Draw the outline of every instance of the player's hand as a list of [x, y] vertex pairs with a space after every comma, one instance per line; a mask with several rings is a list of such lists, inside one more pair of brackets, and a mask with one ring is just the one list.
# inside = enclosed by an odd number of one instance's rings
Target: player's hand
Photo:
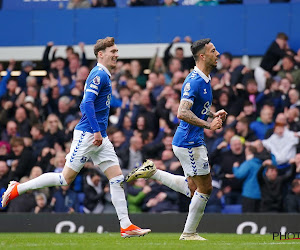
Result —
[[93, 144], [96, 146], [100, 146], [101, 145], [103, 140], [102, 136], [100, 132], [96, 132], [95, 134], [94, 132], [94, 139]]
[[215, 117], [217, 118], [214, 118], [210, 125], [210, 130], [213, 130], [214, 131], [221, 128], [222, 126], [222, 119], [219, 117]]
[[215, 113], [215, 117], [220, 117], [222, 120], [224, 122], [228, 113], [223, 109], [221, 110], [220, 110]]

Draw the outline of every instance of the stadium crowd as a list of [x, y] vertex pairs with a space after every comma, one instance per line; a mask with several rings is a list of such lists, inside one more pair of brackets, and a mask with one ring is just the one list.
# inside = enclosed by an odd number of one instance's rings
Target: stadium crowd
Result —
[[[242, 64], [240, 58], [233, 58], [229, 52], [223, 52], [220, 57], [220, 67], [213, 72], [211, 80], [213, 91], [213, 110], [225, 109], [228, 113], [225, 127], [214, 132], [204, 129], [210, 162], [214, 189], [205, 212], [300, 212], [300, 122], [299, 118], [300, 106], [300, 53], [289, 49], [287, 36], [283, 33], [279, 33], [263, 57], [259, 67], [251, 70]], [[46, 172], [61, 172], [64, 166], [65, 156], [69, 151], [73, 130], [80, 118], [79, 107], [83, 94], [85, 80], [94, 64], [85, 59], [84, 44], [80, 44], [80, 53], [75, 52], [71, 46], [66, 48], [66, 58], [56, 57], [53, 42], [48, 42], [42, 60], [47, 76], [40, 78], [29, 75], [36, 65], [30, 61], [23, 61], [21, 74], [18, 78], [10, 76], [15, 67], [15, 61], [11, 60], [6, 70], [8, 74], [0, 79], [0, 96], [1, 100], [0, 119], [0, 190], [1, 197], [10, 179], [25, 182]], [[107, 133], [116, 150], [124, 176], [147, 159], [152, 159], [157, 168], [176, 174], [184, 175], [179, 162], [172, 152], [172, 139], [179, 122], [177, 115], [183, 81], [194, 66], [194, 59], [185, 58], [182, 47], [176, 47], [174, 56], [169, 52], [181, 38], [175, 37], [165, 51], [163, 59], [155, 54], [149, 64], [150, 73], [146, 76], [139, 60], [118, 61], [116, 69], [112, 73], [112, 95], [109, 122]], [[108, 181], [89, 160], [71, 186], [56, 188], [46, 188], [24, 194], [11, 202], [7, 209], [0, 209], [1, 212], [54, 212], [109, 213], [114, 212], [110, 197]], [[139, 179], [125, 186], [130, 213], [149, 212], [153, 213], [168, 212], [188, 212], [189, 199], [154, 180]], [[191, 37], [184, 37], [185, 42], [192, 43]], [[4, 70], [3, 64], [0, 64], [0, 72]]]

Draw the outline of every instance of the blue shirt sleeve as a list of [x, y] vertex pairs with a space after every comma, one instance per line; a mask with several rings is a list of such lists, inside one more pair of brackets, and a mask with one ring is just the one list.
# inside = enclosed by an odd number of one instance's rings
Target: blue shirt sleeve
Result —
[[193, 83], [195, 81], [185, 82], [182, 88], [182, 93], [181, 100], [185, 100], [190, 102], [193, 103], [194, 103], [195, 98], [197, 94], [197, 85]]
[[96, 118], [95, 105], [95, 100], [97, 97], [99, 93], [100, 88], [100, 76], [96, 76], [88, 83], [87, 83], [85, 91], [84, 98], [82, 102], [82, 107], [86, 115], [90, 125], [94, 133], [95, 133], [100, 131], [100, 127]]

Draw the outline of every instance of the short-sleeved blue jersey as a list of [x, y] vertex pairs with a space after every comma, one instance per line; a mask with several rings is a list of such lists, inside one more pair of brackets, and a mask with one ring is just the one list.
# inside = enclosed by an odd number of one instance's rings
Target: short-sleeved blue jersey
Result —
[[108, 125], [108, 121], [110, 105], [111, 96], [112, 90], [110, 77], [111, 75], [107, 68], [98, 62], [97, 64], [91, 71], [85, 83], [84, 91], [84, 95], [82, 101], [80, 105], [80, 109], [82, 114], [82, 118], [76, 126], [75, 129], [89, 132], [93, 133], [101, 131], [102, 138], [107, 136], [106, 131]]
[[[191, 111], [199, 118], [203, 120], [207, 120], [210, 109], [212, 102], [212, 91], [210, 83], [211, 78], [206, 76], [205, 74], [196, 67], [186, 78], [183, 84], [181, 94], [181, 100], [188, 101], [192, 103]], [[189, 148], [193, 147], [197, 147], [205, 144], [204, 139], [204, 133], [203, 128], [196, 126], [190, 124], [182, 120], [181, 120], [179, 125], [174, 136], [172, 144], [179, 147]]]

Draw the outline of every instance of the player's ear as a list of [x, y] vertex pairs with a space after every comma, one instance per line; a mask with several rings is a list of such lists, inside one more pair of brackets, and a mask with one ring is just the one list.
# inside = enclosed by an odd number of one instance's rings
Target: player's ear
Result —
[[101, 50], [99, 51], [98, 52], [98, 58], [103, 58], [103, 51]]

